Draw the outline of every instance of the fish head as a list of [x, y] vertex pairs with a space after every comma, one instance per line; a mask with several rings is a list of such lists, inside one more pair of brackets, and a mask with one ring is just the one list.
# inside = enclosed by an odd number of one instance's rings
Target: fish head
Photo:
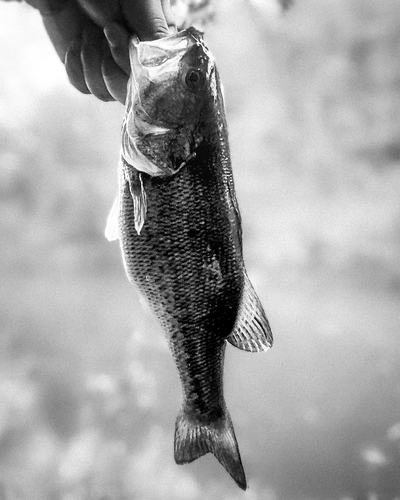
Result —
[[139, 60], [141, 64], [138, 77], [138, 83], [139, 99], [145, 114], [152, 122], [165, 127], [174, 127], [198, 122], [202, 114], [204, 115], [204, 109], [209, 91], [209, 80], [213, 67], [213, 61], [205, 50], [200, 38], [186, 34], [177, 38], [173, 37], [159, 41], [158, 45], [154, 43], [143, 44], [139, 45]]
[[151, 175], [171, 175], [181, 168], [194, 154], [204, 135], [206, 129], [213, 125], [213, 112], [218, 92], [217, 78], [214, 58], [204, 44], [202, 34], [192, 27], [182, 32], [157, 40], [142, 43], [133, 37], [130, 47], [130, 53], [132, 72], [129, 84], [125, 118], [123, 126], [123, 144], [122, 153], [127, 163]]

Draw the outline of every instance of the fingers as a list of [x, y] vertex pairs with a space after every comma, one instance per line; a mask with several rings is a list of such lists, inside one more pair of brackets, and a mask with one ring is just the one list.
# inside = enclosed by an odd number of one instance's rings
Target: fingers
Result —
[[85, 94], [90, 94], [90, 91], [87, 86], [85, 80], [81, 59], [81, 46], [82, 44], [80, 39], [76, 39], [70, 46], [66, 54], [65, 61], [65, 65], [68, 78], [71, 83], [76, 89]]
[[[169, 34], [169, 29], [164, 10], [167, 4], [164, 0], [121, 0], [121, 7], [123, 16], [128, 28], [137, 34], [141, 41], [146, 41], [161, 38]], [[168, 18], [172, 21], [171, 13], [167, 8]]]
[[161, 3], [162, 3], [162, 7], [167, 24], [169, 28], [169, 31], [175, 33], [177, 29], [175, 17], [171, 7], [170, 0], [162, 0]]
[[103, 43], [103, 32], [99, 27], [95, 26], [86, 27], [83, 33], [83, 40], [81, 52], [81, 60], [86, 84], [91, 93], [101, 100], [106, 101], [115, 100], [109, 92], [103, 78], [102, 69], [102, 62], [106, 52], [108, 49]]
[[96, 24], [102, 27], [111, 22], [115, 22], [122, 21], [120, 8], [119, 4], [119, 0], [77, 0], [79, 4], [82, 8]]
[[129, 77], [118, 65], [115, 61], [110, 53], [105, 55], [105, 56], [102, 62], [102, 72], [105, 83], [110, 94], [117, 100], [123, 104], [125, 104], [127, 92], [127, 85]]
[[115, 23], [111, 23], [105, 26], [104, 32], [110, 47], [111, 53], [115, 61], [124, 72], [129, 75], [130, 71], [129, 50], [129, 36], [128, 32], [119, 25]]
[[35, 8], [39, 10], [42, 16], [53, 15], [63, 10], [68, 2], [68, 0], [59, 0], [56, 2], [51, 2], [40, 0], [26, 0], [28, 4]]
[[[79, 4], [82, 8], [96, 24], [103, 27], [112, 22], [117, 22], [121, 24], [125, 24], [130, 31], [136, 33], [141, 40], [150, 40], [166, 36], [170, 31], [175, 32], [176, 25], [170, 4], [170, 0], [77, 0]], [[38, 0], [28, 0], [31, 1], [40, 1]]]
[[125, 104], [130, 69], [129, 58], [129, 34], [122, 28], [115, 24], [107, 26], [105, 32], [109, 41], [109, 47], [107, 43], [101, 29], [94, 25], [85, 28], [82, 38], [76, 39], [70, 46], [66, 55], [65, 64], [68, 77], [71, 83], [81, 92], [87, 94], [91, 93], [101, 100], [106, 101], [117, 100]]
[[[124, 103], [126, 98], [126, 88], [130, 72], [129, 49], [129, 41], [130, 33], [121, 25], [114, 22], [105, 23], [104, 31], [91, 21], [83, 29], [82, 36], [74, 40], [69, 47], [65, 59], [66, 70], [70, 82], [82, 93], [91, 93], [103, 101], [117, 100]], [[123, 18], [126, 27], [138, 35], [141, 40], [150, 40], [163, 37], [177, 30], [169, 0], [119, 0], [120, 11], [114, 17]], [[80, 2], [91, 6], [104, 7], [114, 5], [108, 0], [79, 0]]]

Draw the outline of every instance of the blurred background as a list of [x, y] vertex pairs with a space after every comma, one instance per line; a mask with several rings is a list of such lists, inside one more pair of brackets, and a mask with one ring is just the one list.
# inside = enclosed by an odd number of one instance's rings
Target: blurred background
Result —
[[37, 11], [15, 2], [0, 4], [0, 500], [238, 500], [342, 499], [347, 500], [400, 499], [400, 3], [396, 0], [298, 0], [283, 16], [273, 1], [214, 0], [215, 19], [206, 26], [206, 40], [216, 57], [224, 85], [236, 188], [243, 219], [245, 255], [248, 271], [268, 314], [276, 341], [271, 351], [254, 356], [227, 346], [225, 374], [226, 396], [251, 489], [241, 492], [212, 455], [208, 455], [190, 465], [176, 466], [173, 457], [174, 421], [180, 405], [180, 386], [173, 362], [159, 327], [140, 303], [138, 294], [125, 277], [118, 243], [108, 243], [103, 236], [106, 218], [117, 190], [117, 167], [123, 106], [79, 94], [68, 82], [65, 72], [46, 36]]

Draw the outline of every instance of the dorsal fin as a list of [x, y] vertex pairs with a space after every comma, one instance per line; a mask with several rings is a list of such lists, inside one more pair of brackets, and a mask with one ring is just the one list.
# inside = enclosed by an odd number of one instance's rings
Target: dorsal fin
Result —
[[273, 338], [269, 323], [259, 299], [245, 271], [244, 285], [241, 303], [234, 329], [227, 339], [232, 345], [240, 349], [251, 352], [257, 352], [264, 351], [272, 347], [273, 342]]

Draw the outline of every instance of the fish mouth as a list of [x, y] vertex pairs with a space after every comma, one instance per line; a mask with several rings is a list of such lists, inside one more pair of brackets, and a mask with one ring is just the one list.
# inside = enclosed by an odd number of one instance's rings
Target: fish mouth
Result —
[[130, 45], [130, 62], [133, 76], [136, 80], [141, 76], [151, 81], [157, 80], [164, 74], [173, 74], [179, 64], [179, 61], [195, 46], [197, 50], [197, 54], [201, 53], [203, 59], [208, 59], [212, 61], [213, 57], [204, 43], [202, 32], [193, 27], [190, 27], [175, 34], [169, 35], [163, 38], [149, 41], [141, 41], [135, 36], [131, 38]]
[[[203, 43], [203, 33], [195, 28], [191, 27], [160, 39], [142, 42], [136, 37], [132, 38], [130, 44], [130, 59], [132, 72], [128, 87], [128, 95], [122, 133], [122, 155], [127, 163], [136, 169], [152, 176], [173, 175], [193, 157], [202, 135], [195, 130], [194, 117], [199, 118], [202, 96], [206, 90], [215, 61]], [[158, 149], [166, 154], [163, 142], [173, 147], [172, 155], [164, 154], [165, 158], [159, 158]], [[190, 101], [191, 108], [187, 108], [185, 103]], [[197, 113], [188, 112], [189, 109]]]
[[203, 43], [204, 32], [199, 30], [194, 27], [189, 27], [185, 29], [158, 39], [147, 41], [140, 41], [138, 37], [134, 35], [133, 39], [136, 46], [140, 43], [143, 43], [154, 46], [160, 45], [164, 45], [164, 43], [173, 40], [186, 37], [191, 37], [197, 42]]

